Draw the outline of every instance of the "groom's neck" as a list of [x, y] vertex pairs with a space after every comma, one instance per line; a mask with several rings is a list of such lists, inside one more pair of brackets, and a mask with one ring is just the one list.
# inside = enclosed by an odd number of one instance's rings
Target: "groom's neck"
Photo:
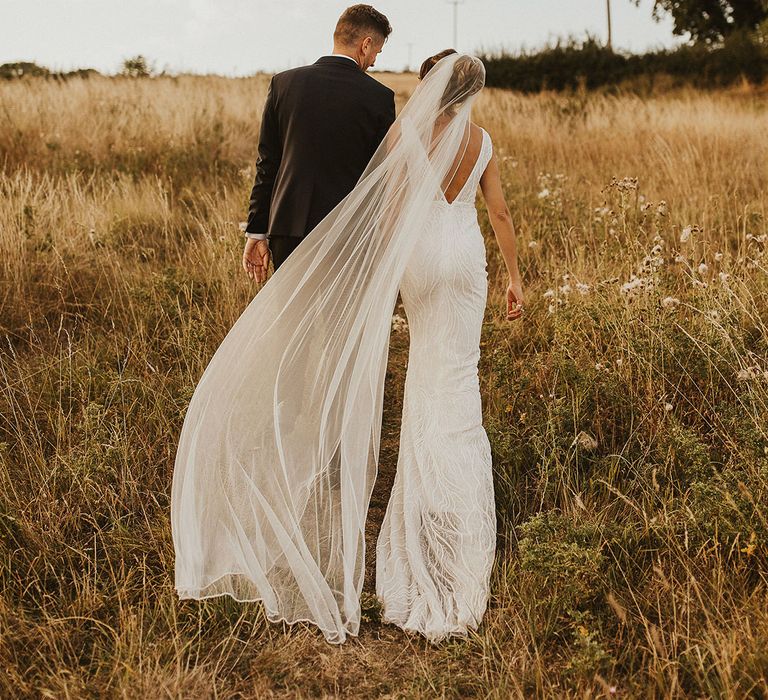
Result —
[[357, 62], [357, 56], [353, 55], [353, 51], [347, 47], [341, 46], [334, 44], [332, 54], [340, 54], [348, 57]]

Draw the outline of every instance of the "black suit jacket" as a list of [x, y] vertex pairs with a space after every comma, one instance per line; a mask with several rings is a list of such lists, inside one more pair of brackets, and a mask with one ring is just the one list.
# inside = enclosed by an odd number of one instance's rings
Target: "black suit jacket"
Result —
[[261, 124], [255, 180], [250, 199], [247, 232], [302, 238], [351, 191], [395, 118], [394, 92], [366, 74], [350, 59], [326, 55], [313, 64], [275, 74], [270, 83]]

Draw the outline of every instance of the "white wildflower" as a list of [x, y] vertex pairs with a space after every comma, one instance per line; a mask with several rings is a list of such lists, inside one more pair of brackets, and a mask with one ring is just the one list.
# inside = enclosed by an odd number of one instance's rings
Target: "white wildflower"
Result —
[[662, 299], [661, 302], [662, 307], [667, 308], [675, 308], [680, 304], [680, 300], [676, 298], [671, 296], [667, 296]]
[[692, 226], [689, 225], [684, 228], [681, 233], [680, 238], [680, 243], [684, 243], [688, 242], [691, 236], [692, 230]]
[[580, 282], [576, 284], [576, 288], [580, 295], [585, 296], [589, 294], [591, 288], [588, 284]]
[[573, 445], [578, 447], [585, 451], [592, 451], [598, 447], [598, 442], [594, 437], [585, 431], [581, 431], [576, 436], [572, 444]]
[[708, 265], [703, 262], [698, 266], [698, 270], [699, 274], [703, 276], [707, 274], [709, 270]]
[[627, 295], [631, 295], [642, 289], [646, 285], [646, 281], [642, 278], [637, 277], [633, 275], [629, 282], [624, 283], [620, 289], [621, 293]]
[[666, 201], [663, 200], [658, 203], [657, 212], [660, 216], [665, 216], [668, 212], [668, 207]]
[[402, 316], [398, 314], [392, 315], [392, 330], [396, 332], [400, 332], [406, 330], [408, 327], [407, 319]]
[[537, 248], [539, 244], [538, 245], [538, 241], [534, 240], [531, 240], [528, 244], [528, 248], [531, 249]]
[[673, 406], [671, 403], [667, 402], [664, 404], [664, 408], [666, 412], [669, 412], [673, 410]]
[[549, 299], [554, 297], [556, 292], [552, 289], [548, 289], [544, 292], [543, 296], [545, 299]]
[[716, 254], [715, 252], [714, 258], [716, 262], [720, 262], [723, 260], [723, 256], [724, 257], [722, 252], [717, 252]]

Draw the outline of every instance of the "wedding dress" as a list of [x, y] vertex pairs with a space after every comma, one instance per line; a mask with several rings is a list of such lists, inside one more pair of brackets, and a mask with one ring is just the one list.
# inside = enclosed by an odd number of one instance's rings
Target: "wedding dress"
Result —
[[380, 545], [383, 554], [381, 588], [387, 618], [436, 638], [477, 623], [485, 601], [493, 535], [488, 446], [481, 427], [476, 370], [485, 286], [483, 248], [471, 199], [491, 148], [485, 133], [480, 159], [458, 200], [448, 206], [441, 185], [452, 180], [458, 157], [467, 147], [472, 106], [485, 81], [482, 61], [464, 53], [442, 58], [420, 82], [351, 193], [313, 229], [261, 289], [228, 332], [199, 379], [185, 416], [175, 460], [171, 493], [171, 524], [175, 555], [175, 588], [180, 599], [203, 599], [226, 594], [239, 601], [261, 601], [268, 621], [313, 622], [332, 644], [359, 633], [364, 572], [366, 517], [378, 465], [384, 382], [393, 309], [401, 286], [414, 338], [405, 407], [401, 469]]
[[450, 203], [440, 194], [407, 264], [400, 288], [410, 332], [410, 347], [406, 377], [397, 474], [376, 548], [376, 592], [383, 605], [383, 619], [436, 641], [450, 634], [462, 635], [479, 624], [486, 608], [489, 578], [495, 552], [496, 524], [489, 441], [483, 427], [478, 371], [480, 333], [486, 304], [487, 284], [485, 249], [475, 207], [475, 192], [492, 153], [490, 136], [483, 129], [480, 153], [470, 174], [456, 198]]

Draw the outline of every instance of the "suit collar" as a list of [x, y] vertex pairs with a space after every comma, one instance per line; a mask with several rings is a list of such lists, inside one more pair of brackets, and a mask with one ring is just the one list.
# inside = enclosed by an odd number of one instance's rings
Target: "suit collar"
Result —
[[315, 63], [315, 65], [338, 65], [344, 68], [350, 69], [358, 72], [362, 72], [355, 61], [346, 57], [340, 56], [326, 55], [319, 58]]

